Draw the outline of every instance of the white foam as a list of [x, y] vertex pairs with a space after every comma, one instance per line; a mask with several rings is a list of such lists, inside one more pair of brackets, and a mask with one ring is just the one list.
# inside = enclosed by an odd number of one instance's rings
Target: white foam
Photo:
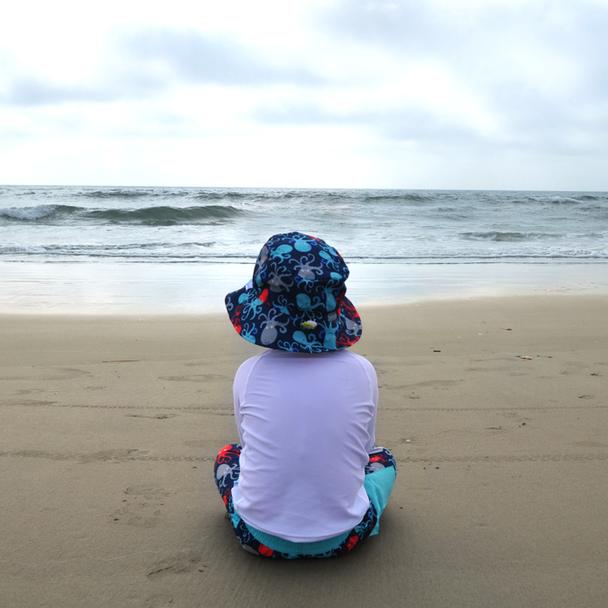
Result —
[[54, 214], [56, 210], [56, 205], [38, 205], [40, 206], [22, 207], [11, 207], [3, 209], [0, 209], [0, 217], [24, 221], [35, 221]]

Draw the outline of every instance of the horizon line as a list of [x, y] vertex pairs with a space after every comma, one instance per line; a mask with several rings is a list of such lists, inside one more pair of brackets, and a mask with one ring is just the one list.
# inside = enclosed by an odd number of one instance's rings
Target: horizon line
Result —
[[406, 192], [419, 191], [428, 191], [445, 192], [450, 191], [473, 192], [477, 191], [492, 192], [579, 192], [602, 193], [608, 192], [608, 189], [566, 189], [522, 188], [498, 188], [494, 187], [486, 188], [477, 187], [473, 188], [460, 187], [454, 188], [434, 188], [430, 187], [420, 188], [392, 187], [346, 187], [286, 186], [203, 186], [163, 185], [105, 184], [62, 184], [58, 183], [52, 184], [27, 183], [23, 184], [15, 183], [1, 183], [0, 187], [26, 187], [49, 188], [65, 187], [74, 188], [101, 188], [150, 189], [154, 188], [220, 190], [285, 190], [322, 191], [326, 190], [357, 191], [375, 190], [384, 191], [402, 191]]

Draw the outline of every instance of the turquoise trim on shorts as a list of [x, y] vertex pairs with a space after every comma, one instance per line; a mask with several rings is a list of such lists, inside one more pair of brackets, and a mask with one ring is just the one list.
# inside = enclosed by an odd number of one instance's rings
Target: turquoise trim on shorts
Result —
[[381, 516], [387, 505], [396, 479], [396, 467], [390, 466], [365, 475], [364, 486], [370, 500], [376, 509], [378, 516], [377, 522], [374, 528], [370, 534], [370, 536], [378, 535], [380, 530], [380, 522]]
[[[255, 539], [273, 550], [291, 555], [306, 554], [320, 554], [337, 549], [348, 537], [350, 530], [338, 536], [320, 541], [312, 542], [293, 542], [261, 531], [247, 524], [247, 528]], [[237, 525], [240, 518], [236, 512], [232, 517], [233, 525]]]

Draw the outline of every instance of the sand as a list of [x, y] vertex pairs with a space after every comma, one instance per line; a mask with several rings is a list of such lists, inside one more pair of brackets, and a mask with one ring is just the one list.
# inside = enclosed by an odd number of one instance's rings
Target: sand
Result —
[[462, 299], [363, 309], [364, 336], [355, 349], [376, 364], [380, 385], [379, 442], [395, 450], [400, 472], [391, 504], [383, 518], [381, 534], [350, 555], [337, 560], [278, 562], [260, 560], [238, 549], [212, 481], [211, 462], [219, 446], [235, 437], [231, 398], [231, 379], [240, 361], [259, 350], [236, 336], [224, 316], [0, 316], [0, 602], [3, 607], [131, 607], [318, 606], [507, 607], [606, 607], [608, 589], [608, 296], [559, 295]]

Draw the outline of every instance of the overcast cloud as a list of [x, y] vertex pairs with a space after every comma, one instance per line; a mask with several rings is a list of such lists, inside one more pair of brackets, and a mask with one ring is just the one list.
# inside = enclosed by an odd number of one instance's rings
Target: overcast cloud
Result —
[[523, 0], [331, 1], [310, 0], [213, 3], [179, 0], [173, 3], [108, 2], [95, 6], [64, 0], [52, 4], [26, 1], [6, 9], [0, 27], [0, 182], [64, 184], [339, 187], [608, 189], [608, 0], [550, 1]]

